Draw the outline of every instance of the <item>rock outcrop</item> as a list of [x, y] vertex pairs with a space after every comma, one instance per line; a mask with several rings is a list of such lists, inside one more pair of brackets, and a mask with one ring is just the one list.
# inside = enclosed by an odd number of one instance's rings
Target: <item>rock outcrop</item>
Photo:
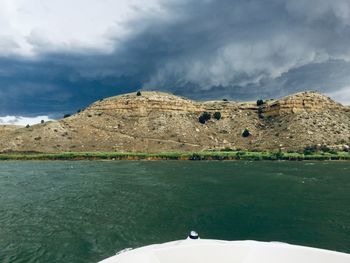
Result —
[[[122, 95], [105, 99], [94, 103], [82, 111], [70, 117], [57, 121], [40, 124], [27, 128], [8, 129], [0, 134], [0, 151], [49, 152], [76, 151], [137, 151], [144, 152], [219, 150], [223, 149], [242, 150], [268, 150], [299, 151], [310, 145], [325, 145], [339, 147], [350, 145], [350, 109], [321, 94], [314, 92], [302, 92], [278, 100], [268, 101], [258, 107], [255, 102], [249, 103], [222, 101], [198, 102], [161, 92], [143, 92], [139, 97], [136, 93]], [[220, 118], [206, 120], [204, 124], [199, 122], [199, 117], [206, 111], [212, 115], [216, 112], [220, 112]], [[249, 132], [249, 136], [243, 137], [242, 133], [246, 128]]]
[[315, 92], [301, 92], [286, 97], [280, 100], [274, 101], [269, 101], [264, 105], [262, 107], [262, 112], [266, 117], [271, 116], [277, 116], [285, 114], [294, 114], [306, 112], [323, 112], [327, 110], [339, 110], [346, 109], [340, 104], [335, 102], [328, 97], [322, 94]]

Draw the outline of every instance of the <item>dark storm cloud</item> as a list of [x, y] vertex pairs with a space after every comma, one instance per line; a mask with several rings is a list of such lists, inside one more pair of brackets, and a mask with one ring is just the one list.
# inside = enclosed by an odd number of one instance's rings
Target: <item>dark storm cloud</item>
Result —
[[[163, 4], [164, 16], [142, 15], [125, 25], [131, 33], [124, 39], [113, 39], [113, 34], [109, 37], [117, 44], [113, 54], [104, 55], [86, 50], [82, 52], [45, 52], [34, 58], [28, 59], [11, 56], [0, 58], [0, 114], [26, 114], [59, 113], [76, 110], [99, 98], [142, 88], [164, 90], [199, 99], [217, 98], [252, 99], [259, 97], [277, 97], [301, 90], [319, 90], [330, 94], [349, 87], [350, 59], [350, 3], [346, 0], [283, 0], [237, 0], [205, 1], [194, 0], [182, 1], [176, 0]], [[32, 41], [36, 51], [47, 50], [45, 41]]]
[[[262, 96], [272, 94], [283, 95], [302, 88], [311, 89], [320, 89], [325, 92], [343, 88], [347, 83], [347, 76], [349, 71], [333, 72], [344, 66], [348, 70], [349, 48], [350, 36], [349, 17], [350, 1], [301, 1], [297, 0], [283, 1], [271, 1], [206, 1], [200, 5], [198, 1], [187, 2], [184, 7], [180, 4], [172, 7], [173, 12], [180, 15], [179, 21], [174, 18], [174, 22], [145, 31], [149, 38], [141, 34], [136, 36], [149, 41], [148, 47], [166, 46], [171, 52], [165, 60], [162, 56], [163, 65], [151, 76], [151, 80], [144, 86], [152, 88], [159, 87], [177, 91], [181, 86], [193, 87], [191, 91], [196, 97], [205, 96], [213, 97], [217, 94], [242, 97], [256, 97], [259, 93]], [[332, 83], [327, 90], [320, 79]], [[333, 74], [327, 74], [324, 69], [330, 70]], [[292, 79], [302, 75], [303, 79]], [[302, 69], [304, 73], [294, 74]], [[184, 94], [188, 91], [180, 89]]]
[[29, 115], [48, 114], [56, 116], [55, 114], [70, 113], [88, 105], [90, 103], [101, 98], [130, 91], [140, 86], [141, 75], [123, 75], [123, 71], [115, 71], [108, 74], [109, 67], [114, 68], [112, 64], [108, 63], [108, 56], [106, 59], [107, 64], [103, 63], [105, 57], [101, 56], [95, 57], [79, 55], [56, 54], [54, 55], [49, 55], [33, 60], [28, 60], [17, 58], [0, 58], [0, 115]]

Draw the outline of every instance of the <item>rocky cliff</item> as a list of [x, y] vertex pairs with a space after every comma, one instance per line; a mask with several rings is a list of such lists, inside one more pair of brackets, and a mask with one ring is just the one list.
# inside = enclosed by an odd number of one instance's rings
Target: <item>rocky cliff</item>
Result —
[[[325, 145], [338, 149], [346, 149], [350, 143], [350, 109], [321, 94], [314, 92], [307, 92], [299, 93], [277, 100], [269, 100], [258, 106], [254, 103], [244, 103], [225, 101], [197, 102], [165, 93], [157, 92], [144, 92], [139, 96], [135, 93], [108, 98], [101, 100], [72, 116], [58, 121], [35, 125], [28, 128], [7, 129], [0, 133], [0, 151], [4, 152], [17, 151], [25, 152], [29, 151], [46, 152], [79, 151], [133, 151], [150, 152], [173, 151], [194, 151], [227, 149], [238, 150], [254, 150], [263, 151], [268, 150], [299, 151], [310, 145]], [[198, 119], [203, 117], [201, 123]], [[204, 112], [210, 113], [203, 116]]]
[[327, 111], [327, 110], [340, 111], [344, 108], [341, 104], [335, 102], [328, 97], [316, 92], [300, 92], [286, 97], [280, 100], [274, 101], [267, 101], [262, 107], [262, 111], [264, 114], [264, 116], [279, 116], [285, 114], [299, 114], [305, 112], [314, 113], [318, 112], [321, 113]]

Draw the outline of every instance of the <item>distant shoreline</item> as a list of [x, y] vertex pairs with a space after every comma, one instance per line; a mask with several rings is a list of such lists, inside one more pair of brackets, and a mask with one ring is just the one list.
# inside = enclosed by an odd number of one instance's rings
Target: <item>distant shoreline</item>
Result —
[[[0, 125], [0, 153], [19, 154], [82, 152], [108, 152], [103, 154], [75, 154], [76, 156], [58, 154], [44, 158], [53, 159], [91, 158], [106, 159], [115, 158], [124, 159], [197, 159], [191, 156], [194, 151], [200, 159], [276, 159], [282, 158], [274, 153], [279, 151], [305, 154], [332, 153], [337, 155], [332, 157], [321, 154], [312, 158], [316, 159], [343, 158], [343, 154], [338, 157], [337, 152], [350, 150], [350, 109], [315, 91], [300, 92], [278, 99], [259, 100], [252, 102], [239, 102], [226, 99], [211, 101], [196, 101], [164, 92], [150, 91], [142, 91], [106, 98], [102, 98], [83, 109], [78, 109], [75, 114], [66, 113], [61, 120], [53, 121], [42, 121], [34, 126], [17, 127]], [[223, 153], [203, 153], [203, 151], [247, 151], [247, 154]], [[286, 154], [284, 159], [309, 159], [302, 155]], [[17, 157], [23, 159], [44, 157], [28, 157]], [[248, 153], [257, 151], [270, 153]], [[120, 152], [113, 155], [109, 152]]]
[[259, 152], [239, 151], [215, 152], [207, 151], [205, 152], [173, 152], [151, 153], [127, 152], [74, 152], [52, 153], [4, 153], [0, 154], [0, 161], [13, 160], [257, 160], [285, 160], [294, 161], [313, 160], [318, 161], [341, 160], [350, 161], [350, 152], [326, 153], [321, 152], [309, 154], [276, 152]]

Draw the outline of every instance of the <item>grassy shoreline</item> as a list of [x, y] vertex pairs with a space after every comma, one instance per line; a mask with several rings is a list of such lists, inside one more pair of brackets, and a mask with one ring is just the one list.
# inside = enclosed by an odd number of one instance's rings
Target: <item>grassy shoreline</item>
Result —
[[216, 152], [208, 151], [206, 152], [173, 152], [151, 153], [127, 152], [74, 152], [52, 153], [6, 153], [0, 154], [0, 161], [3, 160], [288, 160], [293, 161], [312, 160], [316, 160], [320, 161], [325, 160], [345, 160], [350, 161], [350, 152], [326, 153], [321, 152], [309, 154], [306, 155], [301, 153], [261, 152], [235, 151], [223, 152], [225, 151]]

